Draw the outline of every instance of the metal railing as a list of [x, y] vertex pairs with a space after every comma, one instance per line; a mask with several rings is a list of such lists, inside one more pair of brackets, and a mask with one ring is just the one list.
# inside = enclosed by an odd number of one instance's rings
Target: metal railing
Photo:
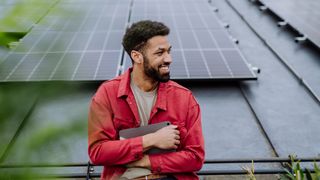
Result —
[[[86, 173], [76, 173], [54, 174], [42, 174], [37, 177], [42, 178], [84, 178], [89, 179], [93, 178], [100, 177], [100, 173], [95, 172], [95, 167], [98, 167], [98, 165], [94, 165], [89, 162], [87, 163], [79, 163], [57, 164], [1, 164], [0, 169], [11, 168], [52, 168], [75, 167], [86, 167]], [[292, 157], [284, 158], [275, 157], [273, 158], [264, 158], [242, 159], [208, 159], [204, 161], [205, 165], [214, 164], [226, 164], [249, 163], [255, 163], [259, 164], [264, 163], [281, 163], [282, 167], [277, 168], [263, 169], [258, 169], [254, 171], [254, 174], [282, 174], [287, 173], [286, 169], [288, 170], [292, 162]], [[231, 170], [225, 169], [223, 170], [201, 170], [196, 174], [201, 175], [242, 175], [248, 173], [246, 169], [238, 170]], [[305, 158], [293, 158], [294, 162], [320, 162], [320, 157], [307, 157]], [[309, 168], [310, 172], [314, 172], [314, 169], [310, 169]]]

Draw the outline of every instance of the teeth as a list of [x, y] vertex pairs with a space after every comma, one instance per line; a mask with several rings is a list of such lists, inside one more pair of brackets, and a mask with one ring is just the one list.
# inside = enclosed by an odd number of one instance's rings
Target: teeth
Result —
[[161, 68], [165, 69], [169, 69], [169, 67], [167, 66], [161, 66]]

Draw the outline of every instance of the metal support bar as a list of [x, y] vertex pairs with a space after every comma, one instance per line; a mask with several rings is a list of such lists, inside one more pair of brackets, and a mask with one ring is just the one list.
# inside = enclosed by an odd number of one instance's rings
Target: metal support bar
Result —
[[[197, 172], [197, 175], [203, 176], [208, 175], [246, 175], [248, 172], [244, 170], [208, 170], [206, 171], [201, 171]], [[60, 178], [85, 178], [87, 174], [83, 173], [71, 173], [69, 174], [56, 174], [40, 175], [37, 177], [35, 177], [35, 179], [40, 178], [38, 179], [49, 178], [55, 178], [53, 179]], [[283, 169], [267, 169], [263, 170], [255, 170], [254, 174], [286, 174], [287, 172]], [[91, 178], [97, 178], [101, 176], [101, 174], [99, 173], [92, 173], [91, 176]], [[312, 173], [316, 172], [315, 171], [313, 168], [309, 171]], [[306, 172], [306, 170], [303, 170], [303, 172]]]
[[[277, 157], [273, 158], [264, 158], [246, 159], [215, 159], [211, 160], [209, 159], [205, 160], [205, 164], [209, 164], [212, 163], [216, 164], [221, 163], [251, 163], [252, 161], [255, 163], [280, 163], [291, 162], [291, 159], [289, 158], [280, 158]], [[320, 161], [320, 158], [318, 157], [310, 157], [308, 158], [297, 158], [293, 159], [296, 161], [303, 162], [316, 162]]]
[[261, 73], [261, 69], [258, 67], [251, 65], [253, 64], [248, 64], [248, 65], [252, 70], [253, 71], [257, 74], [260, 74]]
[[296, 43], [300, 43], [304, 42], [308, 39], [306, 35], [302, 35], [302, 36], [297, 37], [294, 39]]
[[[71, 163], [69, 164], [6, 164], [0, 165], [0, 168], [40, 168], [44, 167], [42, 168], [64, 167], [85, 167], [88, 165], [85, 163]], [[93, 166], [92, 163], [91, 166]]]
[[87, 169], [86, 180], [91, 180], [91, 175], [94, 171], [94, 168], [90, 162], [89, 160], [87, 164]]
[[[226, 163], [224, 164], [241, 163], [252, 163], [252, 161], [255, 163], [290, 163], [292, 159], [288, 158], [282, 158], [274, 157], [272, 158], [262, 158], [242, 159], [207, 159], [203, 162], [206, 164], [221, 164]], [[42, 168], [61, 167], [88, 167], [88, 164], [89, 163], [90, 167], [95, 167], [100, 165], [94, 165], [88, 162], [88, 163], [77, 163], [61, 164], [4, 164], [0, 165], [0, 168]], [[295, 161], [304, 162], [320, 162], [320, 157], [307, 157], [303, 158], [294, 158]]]
[[259, 10], [264, 11], [265, 11], [269, 8], [268, 7], [264, 5], [260, 5], [262, 6], [259, 6]]
[[280, 21], [276, 24], [280, 27], [284, 27], [288, 25], [288, 22], [284, 21]]
[[[237, 163], [253, 163], [251, 162], [258, 163], [284, 163], [286, 164], [285, 168], [267, 169], [255, 170], [254, 174], [282, 174], [287, 173], [286, 168], [290, 169], [290, 165], [292, 165], [292, 159], [296, 162], [320, 162], [320, 157], [315, 157], [299, 158], [290, 156], [287, 158], [280, 158], [276, 157], [272, 158], [266, 158], [244, 159], [209, 159], [205, 160], [204, 164], [215, 164], [230, 163], [228, 164]], [[91, 178], [95, 178], [100, 177], [100, 173], [95, 173], [93, 168], [99, 165], [94, 165], [89, 162], [85, 163], [57, 164], [33, 164], [25, 165], [27, 164], [21, 165], [0, 165], [0, 169], [11, 168], [36, 168], [69, 167], [87, 167], [87, 173], [80, 173], [58, 174], [47, 174], [37, 175], [39, 176], [34, 178], [86, 178], [86, 180], [90, 180]], [[247, 170], [205, 170], [197, 172], [198, 175], [236, 175], [247, 174]], [[314, 172], [314, 169], [310, 169], [310, 172]]]

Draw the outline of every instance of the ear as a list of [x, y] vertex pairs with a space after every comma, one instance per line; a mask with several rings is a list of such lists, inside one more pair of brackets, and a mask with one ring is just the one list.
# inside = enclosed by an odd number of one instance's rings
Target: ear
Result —
[[142, 55], [139, 51], [133, 50], [131, 52], [131, 58], [133, 59], [134, 63], [141, 64], [143, 61], [143, 56]]

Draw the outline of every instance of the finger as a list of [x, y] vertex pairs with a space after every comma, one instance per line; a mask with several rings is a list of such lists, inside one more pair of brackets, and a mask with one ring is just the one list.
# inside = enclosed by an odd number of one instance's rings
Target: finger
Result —
[[169, 127], [173, 128], [174, 129], [175, 129], [179, 126], [175, 125], [170, 125]]
[[178, 135], [180, 134], [180, 131], [176, 130], [173, 132]]
[[180, 140], [175, 140], [175, 144], [178, 145], [180, 144]]
[[181, 136], [177, 135], [176, 134], [175, 139], [179, 140], [181, 138], [179, 137]]

